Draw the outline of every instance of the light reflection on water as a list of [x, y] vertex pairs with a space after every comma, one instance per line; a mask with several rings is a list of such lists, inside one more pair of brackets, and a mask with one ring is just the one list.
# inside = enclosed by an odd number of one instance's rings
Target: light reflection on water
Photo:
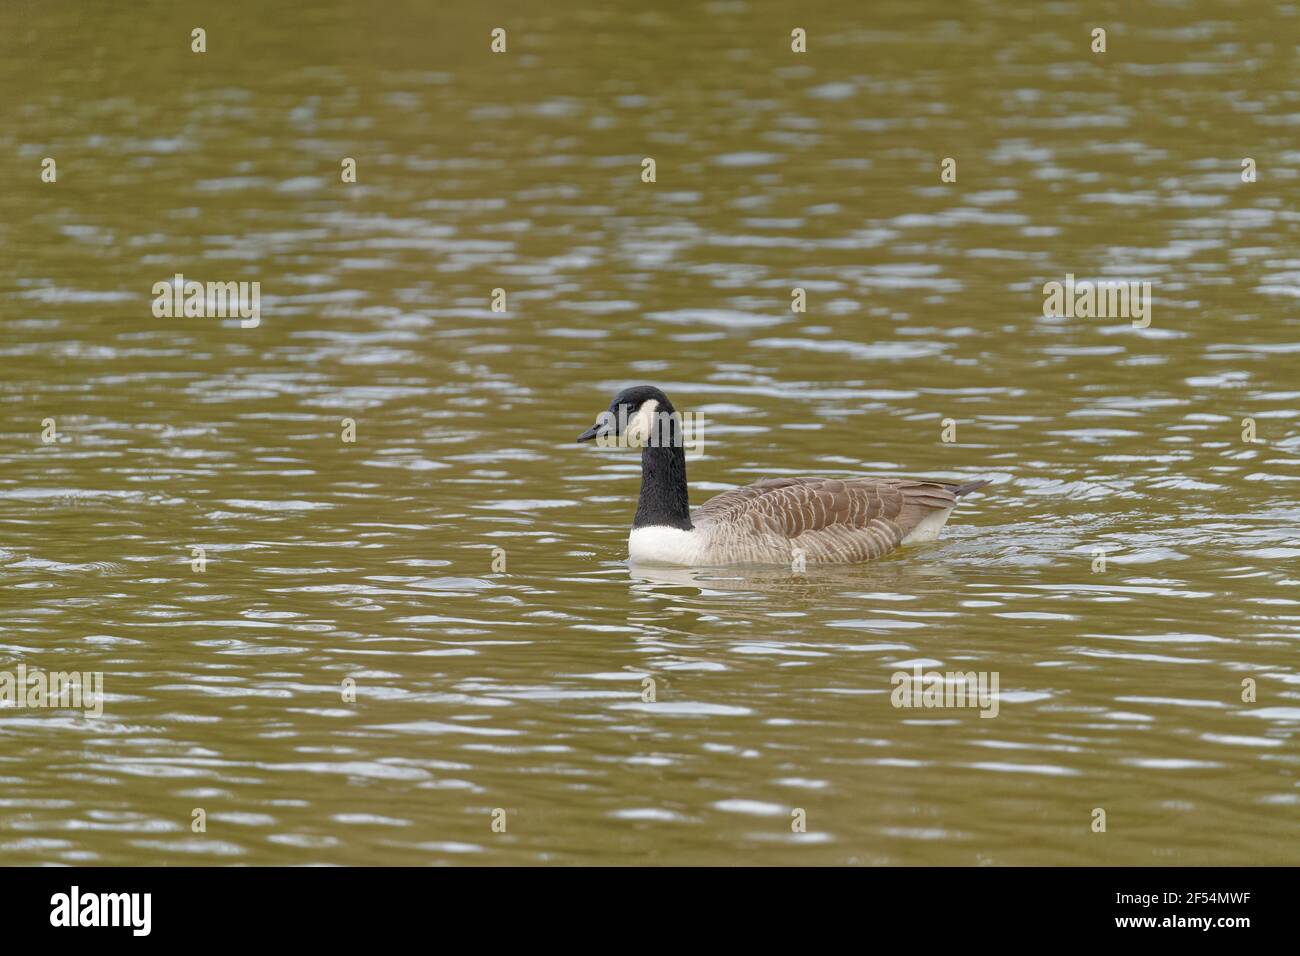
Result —
[[[806, 61], [789, 56], [783, 8], [761, 1], [683, 13], [557, 7], [512, 13], [510, 58], [486, 56], [487, 14], [400, 6], [359, 32], [356, 11], [265, 10], [238, 63], [104, 12], [105, 53], [78, 47], [66, 11], [35, 7], [0, 35], [0, 152], [15, 158], [1, 202], [6, 423], [0, 477], [1, 665], [105, 672], [105, 716], [0, 711], [0, 845], [8, 862], [1239, 863], [1293, 862], [1300, 686], [1297, 659], [1297, 200], [1293, 50], [1279, 39], [1294, 4], [1257, 19], [1200, 14], [1197, 3], [1114, 13], [1107, 59], [1089, 56], [1082, 10], [885, 4], [866, 21], [851, 3], [820, 12]], [[571, 443], [620, 384], [650, 380], [710, 423], [704, 459], [690, 463], [694, 500], [765, 475], [868, 472], [992, 477], [995, 485], [965, 500], [941, 542], [864, 567], [808, 571], [629, 569], [623, 561], [639, 471], [634, 456]], [[1153, 281], [1153, 326], [1041, 316], [1043, 283], [1069, 273]], [[263, 282], [262, 325], [151, 318], [148, 289], [174, 275]], [[890, 707], [891, 674], [914, 666], [1000, 673], [1000, 716]], [[43, 155], [60, 157], [57, 187], [33, 176]], [[358, 157], [358, 184], [335, 182], [342, 156]], [[938, 183], [939, 159], [958, 157], [959, 184]], [[1240, 183], [1240, 152], [1259, 161], [1260, 182]], [[638, 182], [644, 155], [660, 164], [655, 186]], [[808, 290], [808, 314], [789, 311], [793, 286]], [[58, 420], [58, 444], [39, 442], [44, 417]], [[1257, 420], [1261, 443], [1240, 441], [1244, 416]], [[958, 420], [958, 443], [938, 441], [945, 417]], [[508, 289], [507, 313], [487, 309], [495, 287]], [[508, 833], [489, 831], [494, 808], [508, 810]], [[1107, 809], [1108, 833], [1089, 832], [1095, 807]], [[191, 545], [206, 548], [207, 571], [191, 571]], [[190, 831], [192, 808], [207, 809], [207, 833]], [[807, 810], [808, 833], [791, 833], [792, 809]], [[340, 442], [344, 417], [357, 420], [357, 443]]]

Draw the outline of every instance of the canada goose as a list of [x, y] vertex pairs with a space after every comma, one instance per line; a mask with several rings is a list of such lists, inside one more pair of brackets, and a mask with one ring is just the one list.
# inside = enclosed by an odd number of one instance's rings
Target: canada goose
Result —
[[663, 391], [645, 384], [621, 390], [594, 426], [578, 436], [577, 442], [597, 440], [642, 447], [642, 479], [638, 505], [629, 539], [629, 557], [632, 563], [683, 566], [717, 566], [751, 564], [848, 564], [876, 559], [904, 544], [935, 540], [955, 506], [957, 497], [987, 484], [986, 480], [965, 483], [882, 477], [833, 478], [789, 477], [762, 480], [715, 496], [690, 513], [682, 427], [678, 414]]

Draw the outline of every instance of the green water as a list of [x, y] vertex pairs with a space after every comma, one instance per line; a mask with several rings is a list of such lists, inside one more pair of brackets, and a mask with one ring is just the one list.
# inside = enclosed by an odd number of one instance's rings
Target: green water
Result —
[[[8, 863], [298, 863], [1259, 864], [1297, 861], [1300, 752], [1300, 374], [1300, 11], [1295, 4], [817, 4], [582, 4], [279, 4], [86, 6], [7, 1], [0, 8], [0, 668], [103, 672], [103, 716], [67, 709], [0, 709], [0, 859]], [[942, 540], [857, 569], [758, 572], [633, 571], [624, 559], [640, 469], [633, 453], [573, 444], [621, 385], [652, 382], [708, 423], [703, 457], [689, 463], [693, 501], [767, 475], [893, 473], [994, 480], [958, 508]], [[1151, 282], [1151, 326], [1113, 318], [1044, 318], [1042, 285], [1069, 275]], [[152, 286], [179, 273], [192, 280], [261, 282], [261, 323], [152, 315]], [[999, 712], [892, 707], [891, 674], [924, 669], [998, 673]], [[1092, 27], [1107, 27], [1107, 53], [1090, 52]], [[808, 53], [790, 52], [792, 28], [807, 29]], [[495, 26], [508, 29], [507, 53], [488, 50]], [[207, 53], [190, 52], [195, 26], [207, 30]], [[791, 311], [792, 288], [807, 290], [807, 313]]]

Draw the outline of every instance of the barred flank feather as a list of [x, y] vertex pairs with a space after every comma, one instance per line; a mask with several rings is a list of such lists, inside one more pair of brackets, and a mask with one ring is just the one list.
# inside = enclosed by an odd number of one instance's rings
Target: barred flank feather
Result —
[[956, 496], [984, 486], [985, 480], [964, 484], [910, 479], [790, 477], [764, 480], [720, 494], [700, 506], [691, 517], [700, 540], [701, 554], [708, 564], [757, 563], [787, 563], [800, 552], [808, 563], [843, 564], [873, 560], [891, 552], [928, 517], [945, 516], [955, 506]]

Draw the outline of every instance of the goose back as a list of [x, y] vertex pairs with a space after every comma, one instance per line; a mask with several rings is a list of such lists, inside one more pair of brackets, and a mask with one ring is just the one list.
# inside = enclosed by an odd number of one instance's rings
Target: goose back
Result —
[[768, 478], [721, 494], [702, 504], [692, 515], [701, 564], [787, 564], [801, 554], [807, 563], [844, 564], [873, 560], [891, 552], [913, 533], [934, 537], [955, 505], [957, 495], [972, 488], [954, 483], [900, 478], [861, 477], [844, 479], [813, 477]]

